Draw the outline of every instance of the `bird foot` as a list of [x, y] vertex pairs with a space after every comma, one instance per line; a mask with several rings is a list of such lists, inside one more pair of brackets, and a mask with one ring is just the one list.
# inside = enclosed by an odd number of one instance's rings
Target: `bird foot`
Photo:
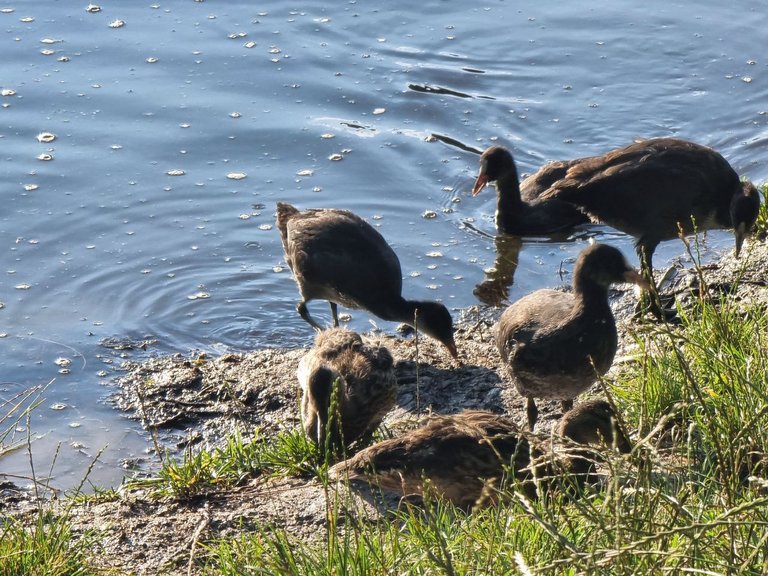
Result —
[[667, 296], [655, 298], [644, 295], [640, 300], [636, 306], [632, 319], [637, 320], [643, 319], [648, 317], [648, 313], [652, 314], [656, 321], [676, 324], [680, 322], [675, 305], [675, 296]]

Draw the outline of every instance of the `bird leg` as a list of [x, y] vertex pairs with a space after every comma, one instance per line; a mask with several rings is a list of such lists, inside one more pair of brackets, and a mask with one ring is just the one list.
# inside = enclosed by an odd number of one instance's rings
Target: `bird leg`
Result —
[[302, 300], [297, 306], [297, 310], [300, 316], [308, 323], [314, 328], [319, 331], [322, 331], [322, 327], [311, 317], [308, 310], [306, 301]]
[[332, 315], [333, 320], [333, 324], [334, 328], [339, 326], [338, 315], [337, 309], [338, 307], [336, 303], [332, 301], [329, 301], [329, 303]]
[[642, 314], [649, 311], [660, 321], [666, 320], [674, 316], [674, 311], [665, 311], [653, 273], [652, 256], [658, 243], [650, 246], [637, 242], [636, 247], [637, 254], [641, 265], [641, 273], [648, 282], [649, 286], [648, 290], [641, 292], [638, 312]]
[[641, 267], [641, 272], [654, 290], [656, 288], [653, 275], [653, 267], [652, 262], [653, 252], [655, 251], [656, 245], [648, 246], [640, 241], [636, 242], [636, 251]]
[[533, 397], [527, 398], [526, 411], [528, 422], [529, 430], [532, 432], [534, 429], [538, 416], [538, 410]]

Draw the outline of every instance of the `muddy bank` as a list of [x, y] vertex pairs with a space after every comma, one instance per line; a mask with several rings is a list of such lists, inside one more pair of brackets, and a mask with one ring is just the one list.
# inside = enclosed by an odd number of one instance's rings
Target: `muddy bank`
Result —
[[[110, 496], [72, 504], [65, 500], [53, 505], [58, 514], [68, 508], [72, 525], [77, 534], [97, 530], [99, 547], [93, 558], [96, 565], [138, 574], [179, 573], [201, 554], [199, 544], [243, 532], [283, 528], [298, 538], [310, 540], [324, 537], [329, 491], [314, 477], [253, 478], [234, 488], [221, 489], [183, 501], [171, 498], [151, 499], [144, 490], [122, 488]], [[295, 371], [304, 349], [266, 350], [212, 357], [164, 356], [124, 365], [125, 372], [116, 383], [115, 404], [156, 434], [161, 450], [212, 449], [236, 430], [247, 438], [257, 433], [269, 435], [298, 426], [298, 396]], [[471, 407], [512, 414], [521, 424], [525, 421], [524, 401], [506, 381], [492, 339], [492, 326], [501, 309], [475, 308], [462, 311], [456, 335], [462, 363], [453, 362], [439, 344], [426, 338], [415, 340], [374, 333], [367, 336], [388, 345], [395, 359], [399, 390], [396, 406], [383, 423], [393, 432], [426, 412], [454, 413]], [[740, 301], [768, 303], [768, 252], [764, 244], [755, 244], [739, 262], [728, 256], [698, 272], [680, 267], [664, 282], [664, 291], [685, 304], [702, 291], [715, 299], [724, 293]], [[633, 318], [637, 296], [631, 289], [611, 292], [623, 347], [619, 355], [631, 353], [632, 334], [638, 325]], [[36, 507], [33, 498], [14, 487], [2, 485], [0, 489], [0, 505], [23, 518], [34, 518]], [[375, 519], [386, 507], [372, 506], [370, 493], [355, 488], [351, 513]], [[560, 415], [559, 402], [540, 402], [540, 427], [545, 432]], [[159, 459], [153, 454], [141, 466], [156, 467]], [[148, 452], [155, 450], [148, 439]], [[587, 395], [601, 393], [595, 388]]]

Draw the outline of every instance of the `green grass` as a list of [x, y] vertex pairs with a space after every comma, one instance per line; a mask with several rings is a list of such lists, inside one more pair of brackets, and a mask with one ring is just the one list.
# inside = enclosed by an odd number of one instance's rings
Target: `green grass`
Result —
[[714, 302], [696, 302], [689, 310], [679, 310], [682, 328], [659, 327], [637, 337], [641, 353], [641, 361], [621, 376], [612, 390], [622, 402], [623, 412], [642, 436], [656, 432], [666, 432], [675, 437], [680, 445], [681, 458], [694, 460], [690, 466], [705, 478], [711, 474], [727, 489], [727, 501], [732, 503], [750, 475], [764, 475], [768, 469], [768, 373], [768, 316], [763, 306], [753, 306], [745, 309], [725, 296]]
[[228, 437], [224, 445], [209, 452], [201, 449], [188, 449], [180, 459], [166, 455], [157, 474], [153, 477], [128, 481], [128, 488], [148, 488], [153, 497], [167, 497], [186, 498], [237, 485], [249, 478], [265, 475], [307, 476], [324, 474], [320, 450], [308, 440], [300, 429], [278, 433], [275, 437], [258, 436], [246, 441], [238, 434]]
[[267, 574], [346, 575], [393, 574], [647, 574], [696, 572], [723, 574], [763, 574], [768, 563], [766, 499], [747, 499], [737, 508], [713, 508], [706, 499], [690, 494], [684, 503], [657, 489], [622, 489], [574, 502], [523, 503], [519, 500], [469, 515], [437, 501], [422, 509], [407, 508], [399, 513], [395, 521], [372, 524], [337, 523], [332, 515], [326, 543], [307, 544], [272, 526], [211, 545], [201, 565], [205, 575]]
[[761, 202], [757, 220], [755, 226], [754, 235], [757, 239], [762, 240], [768, 236], [768, 183], [765, 183], [757, 187], [761, 192], [764, 200]]
[[[84, 576], [95, 574], [88, 565], [87, 556], [93, 551], [91, 534], [74, 536], [68, 519], [72, 501], [62, 514], [54, 514], [50, 505], [40, 501], [37, 510], [23, 520], [4, 515], [0, 516], [0, 576]], [[28, 435], [22, 439], [15, 439], [14, 434], [22, 421], [26, 420], [26, 430], [30, 429], [30, 415], [42, 402], [47, 385], [33, 387], [19, 393], [0, 404], [0, 459], [12, 451], [25, 448], [31, 451], [31, 442]], [[40, 486], [47, 487], [37, 482], [34, 473], [32, 479], [36, 495]]]
[[56, 517], [40, 510], [33, 525], [22, 524], [19, 520], [7, 519], [0, 526], [0, 576], [85, 576], [97, 573], [88, 567], [87, 556], [97, 551], [92, 548], [93, 540], [90, 535], [74, 537], [67, 516]]

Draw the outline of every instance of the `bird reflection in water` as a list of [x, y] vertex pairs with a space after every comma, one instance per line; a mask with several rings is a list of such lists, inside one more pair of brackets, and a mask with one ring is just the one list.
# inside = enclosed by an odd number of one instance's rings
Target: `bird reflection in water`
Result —
[[474, 288], [473, 293], [482, 303], [492, 306], [498, 306], [508, 299], [509, 290], [513, 283], [514, 275], [518, 265], [519, 254], [522, 246], [522, 238], [518, 236], [500, 234], [495, 237], [496, 260], [493, 268], [486, 271], [484, 280]]

